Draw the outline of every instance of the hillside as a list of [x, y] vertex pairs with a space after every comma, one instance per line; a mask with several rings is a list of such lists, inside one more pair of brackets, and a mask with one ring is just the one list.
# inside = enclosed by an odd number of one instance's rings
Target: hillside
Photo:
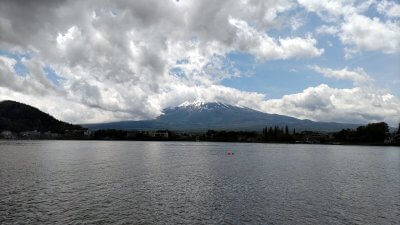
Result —
[[260, 131], [266, 126], [276, 126], [283, 127], [287, 125], [292, 129], [294, 128], [299, 131], [305, 130], [324, 131], [338, 131], [347, 128], [355, 128], [360, 125], [352, 124], [348, 124], [329, 122], [317, 122], [309, 120], [302, 120], [292, 117], [275, 114], [268, 114], [245, 107], [235, 106], [217, 102], [196, 102], [192, 103], [185, 103], [177, 107], [168, 108], [164, 109], [163, 114], [153, 120], [133, 121], [122, 121], [109, 123], [91, 124], [82, 125], [91, 129], [106, 129], [110, 128], [115, 129], [137, 130], [146, 129], [164, 129], [188, 131], [204, 131], [209, 129], [222, 130], [249, 130]]
[[70, 130], [82, 128], [80, 126], [69, 124], [58, 120], [48, 114], [43, 112], [36, 108], [22, 103], [7, 100], [0, 102], [0, 131], [7, 130], [14, 132], [30, 131], [35, 130], [43, 132], [49, 131], [58, 133], [62, 133], [66, 130]]

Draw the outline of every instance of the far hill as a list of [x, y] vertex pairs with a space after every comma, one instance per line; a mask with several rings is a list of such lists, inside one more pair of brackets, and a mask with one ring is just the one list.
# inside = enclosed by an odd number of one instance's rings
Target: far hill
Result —
[[329, 132], [334, 131], [338, 131], [342, 129], [355, 128], [360, 125], [354, 124], [349, 124], [329, 122], [317, 122], [309, 120], [302, 120], [292, 117], [275, 114], [270, 114], [258, 111], [245, 107], [235, 106], [217, 102], [195, 102], [193, 103], [185, 103], [177, 107], [169, 108], [165, 109], [162, 115], [153, 120], [133, 121], [123, 121], [107, 123], [91, 124], [87, 124], [82, 126], [92, 129], [113, 129], [136, 130], [148, 130], [165, 129], [183, 131], [205, 131], [209, 129], [220, 130], [227, 130], [260, 131], [266, 126], [277, 126], [282, 127], [287, 126], [291, 129], [295, 128], [298, 131], [308, 130]]
[[65, 130], [69, 130], [80, 129], [80, 126], [74, 125], [60, 121], [48, 114], [43, 112], [36, 108], [22, 103], [6, 100], [8, 101], [0, 101], [0, 131], [7, 130], [14, 132], [31, 131], [35, 130], [43, 132], [51, 131], [57, 133], [64, 133]]

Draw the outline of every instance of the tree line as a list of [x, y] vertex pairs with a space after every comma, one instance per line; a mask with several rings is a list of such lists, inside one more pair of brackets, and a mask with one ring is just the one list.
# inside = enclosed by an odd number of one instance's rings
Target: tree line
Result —
[[[267, 126], [263, 128], [261, 132], [249, 131], [236, 131], [214, 130], [209, 130], [203, 133], [201, 132], [192, 133], [188, 132], [175, 132], [166, 130], [154, 132], [166, 132], [168, 133], [167, 137], [156, 137], [152, 136], [150, 131], [134, 131], [112, 130], [98, 130], [93, 132], [92, 138], [99, 140], [166, 140], [177, 141], [181, 140], [190, 141], [209, 141], [232, 142], [263, 142], [286, 143], [305, 143], [338, 144], [384, 144], [386, 139], [391, 136], [395, 137], [396, 134], [389, 134], [389, 126], [383, 122], [379, 123], [373, 123], [363, 126], [361, 126], [356, 129], [344, 129], [338, 132], [327, 133], [311, 131], [306, 131], [296, 132], [296, 129], [291, 129], [287, 126], [282, 127], [276, 126]], [[395, 133], [400, 137], [400, 123], [399, 126], [399, 130]]]

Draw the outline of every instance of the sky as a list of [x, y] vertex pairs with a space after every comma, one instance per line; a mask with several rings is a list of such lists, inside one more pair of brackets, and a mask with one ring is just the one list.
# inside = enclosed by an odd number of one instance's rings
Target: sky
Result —
[[400, 121], [400, 0], [201, 0], [89, 0], [85, 1], [69, 0], [54, 1], [50, 0], [0, 0], [0, 100], [14, 100], [34, 106], [62, 120], [73, 123], [89, 123], [125, 120], [138, 120], [156, 118], [164, 108], [178, 106], [184, 102], [201, 101], [218, 101], [234, 105], [244, 106], [261, 111], [320, 121], [363, 123], [384, 121], [395, 127]]

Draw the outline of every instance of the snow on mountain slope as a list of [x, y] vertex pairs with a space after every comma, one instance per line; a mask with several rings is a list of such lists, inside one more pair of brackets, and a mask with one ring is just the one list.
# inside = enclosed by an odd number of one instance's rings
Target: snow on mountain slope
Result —
[[[213, 102], [208, 102], [198, 101], [190, 102], [186, 101], [178, 106], [179, 107], [172, 107], [175, 108], [180, 108], [188, 110], [197, 110], [202, 111], [202, 110], [221, 109], [228, 109], [233, 107], [234, 106], [230, 105], [220, 102], [217, 101]], [[240, 108], [242, 108], [241, 106]]]

